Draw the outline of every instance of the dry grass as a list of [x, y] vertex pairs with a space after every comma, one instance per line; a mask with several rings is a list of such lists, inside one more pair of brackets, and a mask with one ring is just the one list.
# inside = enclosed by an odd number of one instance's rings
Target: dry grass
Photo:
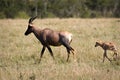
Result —
[[[76, 56], [77, 60], [78, 61], [74, 62], [71, 54], [70, 59], [71, 60], [67, 63], [66, 61], [67, 55], [66, 49], [63, 47], [52, 47], [56, 60], [54, 61], [47, 50], [46, 50], [44, 55], [40, 64], [35, 64], [35, 63], [39, 58], [39, 54], [41, 50], [42, 46], [39, 42], [34, 36], [33, 34], [32, 34], [28, 36], [24, 36], [24, 33], [27, 27], [27, 24], [28, 20], [17, 19], [13, 20], [9, 19], [4, 19], [6, 20], [0, 20], [0, 80], [120, 80], [120, 60], [116, 61], [113, 61], [113, 65], [109, 63], [110, 62], [106, 59], [105, 63], [102, 63], [102, 58], [103, 52], [101, 48], [96, 48], [94, 47], [95, 43], [96, 40], [111, 41], [115, 42], [119, 50], [120, 38], [119, 34], [120, 32], [120, 19], [41, 19], [37, 19], [34, 23], [35, 25], [41, 27], [39, 28], [44, 28], [46, 27], [51, 28], [54, 30], [64, 30], [72, 32], [74, 36], [73, 41], [71, 45], [76, 49]], [[112, 58], [112, 52], [109, 51], [108, 57]], [[120, 53], [120, 50], [117, 51]]]

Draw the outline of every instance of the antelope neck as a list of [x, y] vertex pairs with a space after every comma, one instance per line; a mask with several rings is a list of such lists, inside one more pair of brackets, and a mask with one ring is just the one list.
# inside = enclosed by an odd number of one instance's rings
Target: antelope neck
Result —
[[33, 31], [34, 35], [38, 38], [40, 34], [41, 30], [41, 29], [34, 27], [33, 26]]

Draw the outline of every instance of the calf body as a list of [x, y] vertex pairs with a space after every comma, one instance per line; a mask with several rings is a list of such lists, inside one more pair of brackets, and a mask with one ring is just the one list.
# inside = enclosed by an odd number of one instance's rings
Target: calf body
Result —
[[67, 61], [69, 60], [69, 56], [71, 51], [74, 55], [74, 50], [70, 45], [70, 44], [72, 40], [72, 34], [66, 31], [62, 31], [60, 32], [54, 31], [48, 28], [42, 29], [42, 30], [32, 25], [34, 24], [31, 23], [36, 17], [32, 18], [30, 18], [28, 26], [28, 28], [25, 33], [25, 35], [27, 35], [31, 33], [35, 33], [34, 34], [39, 41], [40, 41], [43, 46], [40, 57], [40, 62], [46, 48], [48, 49], [50, 53], [54, 60], [54, 56], [51, 48], [49, 47], [52, 46], [61, 46], [62, 45], [66, 47], [68, 54]]
[[110, 50], [114, 52], [113, 57], [117, 58], [117, 50], [115, 44], [111, 42], [107, 42], [97, 41], [95, 45], [95, 47], [99, 46], [102, 47], [103, 51], [104, 49], [103, 60], [104, 63], [105, 57], [111, 62], [112, 61], [108, 58], [107, 54], [107, 50]]

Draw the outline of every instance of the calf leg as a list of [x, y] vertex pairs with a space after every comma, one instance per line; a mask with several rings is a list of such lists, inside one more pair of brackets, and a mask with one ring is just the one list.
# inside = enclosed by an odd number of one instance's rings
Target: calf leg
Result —
[[105, 49], [104, 54], [103, 59], [104, 57], [103, 61], [104, 63], [105, 56], [110, 62], [112, 61], [108, 58], [107, 53], [107, 51]]
[[114, 54], [117, 58], [117, 53], [116, 52], [112, 55], [114, 56]]
[[106, 54], [106, 58], [111, 62], [111, 61]]
[[106, 52], [104, 50], [103, 58], [103, 62], [104, 64]]
[[117, 58], [117, 52], [114, 52], [113, 57], [114, 60], [118, 59]]
[[47, 46], [48, 51], [49, 49], [50, 55], [51, 55], [53, 59], [55, 59], [52, 51], [50, 47], [51, 46]]

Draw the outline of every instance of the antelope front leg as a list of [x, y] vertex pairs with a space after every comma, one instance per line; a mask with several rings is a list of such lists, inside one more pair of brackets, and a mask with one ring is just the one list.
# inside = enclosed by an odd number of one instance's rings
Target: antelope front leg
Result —
[[49, 45], [48, 47], [47, 45], [47, 49], [49, 50], [51, 57], [52, 55], [53, 60], [55, 60], [52, 50]]
[[43, 46], [40, 56], [40, 58], [39, 63], [40, 63], [43, 55], [46, 48], [47, 47]]

